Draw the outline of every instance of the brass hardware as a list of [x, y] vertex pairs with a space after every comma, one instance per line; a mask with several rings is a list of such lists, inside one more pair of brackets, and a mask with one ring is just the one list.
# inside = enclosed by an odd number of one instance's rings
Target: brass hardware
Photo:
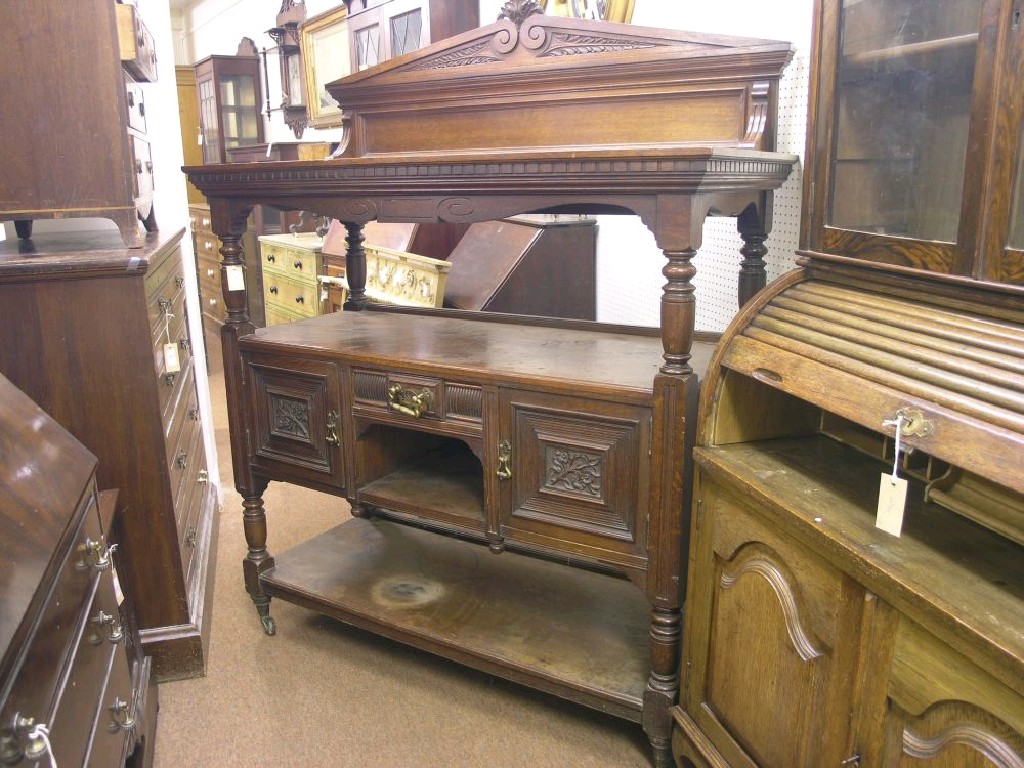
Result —
[[279, 288], [276, 286], [272, 286], [268, 289], [270, 293], [275, 295], [279, 293]]
[[196, 546], [198, 532], [197, 527], [193, 525], [188, 527], [186, 531], [185, 540], [186, 545], [193, 548]]
[[212, 307], [216, 307], [218, 303], [216, 298], [211, 298], [208, 300], [208, 304]]
[[498, 446], [498, 460], [497, 477], [501, 480], [509, 480], [512, 476], [512, 472], [510, 464], [511, 459], [512, 447], [508, 440], [501, 440]]
[[326, 443], [333, 446], [339, 445], [340, 441], [337, 430], [339, 416], [338, 412], [331, 410], [327, 416], [327, 432], [325, 438]]
[[266, 260], [271, 263], [277, 262], [276, 261], [276, 256], [273, 254], [267, 254], [266, 256]]
[[50, 751], [47, 736], [49, 730], [46, 725], [41, 723], [37, 725], [33, 718], [22, 717], [19, 713], [15, 713], [9, 727], [4, 727], [0, 732], [0, 760], [5, 765], [18, 765], [23, 758], [32, 762], [38, 762]]
[[165, 384], [169, 387], [173, 387], [176, 379], [177, 373], [175, 372], [169, 372], [164, 374]]
[[295, 302], [299, 304], [304, 304], [304, 295], [300, 295], [295, 297]]
[[135, 725], [135, 719], [131, 716], [129, 704], [119, 697], [115, 697], [114, 702], [108, 708], [111, 714], [111, 721], [107, 726], [107, 730], [112, 733], [116, 733], [121, 730], [128, 731], [132, 729]]
[[[115, 617], [107, 613], [101, 609], [93, 619], [91, 619], [91, 624], [100, 630], [107, 629], [107, 637], [108, 641], [115, 644], [123, 640], [124, 634], [120, 624], [116, 623]], [[96, 634], [95, 640], [91, 640], [93, 644], [97, 644], [103, 640], [100, 634]]]
[[194, 421], [198, 421], [200, 417], [200, 410], [198, 405], [193, 405], [188, 408], [187, 414], [189, 419]]
[[197, 479], [197, 483], [204, 483], [208, 482], [208, 470], [203, 469], [198, 472]]
[[301, 260], [297, 260], [293, 262], [293, 268], [300, 270], [302, 269], [303, 265]]
[[97, 542], [87, 537], [84, 543], [80, 544], [77, 548], [79, 559], [75, 564], [75, 569], [84, 570], [91, 566], [97, 570], [105, 570], [111, 567], [110, 555], [116, 547], [106, 547], [102, 536]]
[[431, 408], [432, 401], [432, 393], [427, 389], [423, 389], [417, 393], [410, 390], [404, 390], [400, 384], [394, 384], [387, 389], [387, 401], [390, 408], [395, 411], [414, 418], [418, 418]]
[[191, 346], [189, 337], [182, 336], [178, 342], [180, 347], [187, 352], [191, 352]]
[[175, 287], [180, 288], [184, 285], [184, 278], [181, 276], [176, 276], [174, 279], [174, 283]]
[[177, 467], [182, 469], [186, 468], [187, 464], [187, 453], [183, 451], [176, 456], [175, 463]]
[[894, 413], [890, 420], [895, 422], [902, 417], [902, 435], [906, 436], [927, 437], [931, 435], [934, 429], [934, 422], [926, 419], [921, 411], [917, 409], [905, 408], [901, 408]]
[[215, 274], [215, 270], [211, 268], [207, 268], [207, 276], [212, 278]]
[[205, 248], [208, 250], [213, 250], [214, 245], [212, 241], [206, 240], [208, 241], [204, 241]]
[[856, 754], [840, 762], [840, 766], [860, 766], [860, 755]]
[[172, 304], [171, 300], [166, 299], [162, 297], [158, 299], [158, 305], [161, 310], [165, 312]]

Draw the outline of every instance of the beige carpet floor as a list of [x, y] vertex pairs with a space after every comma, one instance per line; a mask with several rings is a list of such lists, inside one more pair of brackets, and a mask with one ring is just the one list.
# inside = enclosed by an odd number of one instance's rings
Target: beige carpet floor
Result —
[[[217, 544], [211, 639], [206, 677], [165, 683], [159, 686], [160, 709], [155, 749], [155, 768], [227, 768], [238, 766], [333, 768], [389, 766], [395, 768], [645, 767], [650, 765], [650, 749], [639, 725], [613, 718], [346, 626], [276, 599], [270, 609], [278, 627], [276, 636], [264, 635], [242, 581], [241, 563], [246, 551], [241, 523], [241, 501], [232, 488], [222, 377], [216, 372], [210, 377], [221, 478], [225, 488]], [[271, 553], [281, 552], [337, 524], [349, 515], [345, 500], [274, 482], [265, 494]]]

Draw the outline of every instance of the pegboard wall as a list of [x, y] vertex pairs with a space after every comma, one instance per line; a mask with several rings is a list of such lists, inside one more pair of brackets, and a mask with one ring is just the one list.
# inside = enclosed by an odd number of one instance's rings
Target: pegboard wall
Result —
[[[663, 0], [637, 0], [633, 24], [791, 41], [797, 50], [780, 81], [777, 151], [804, 156], [806, 131], [812, 0], [786, 0], [784, 13], [776, 3], [729, 0], [713, 3], [668, 3]], [[652, 235], [635, 216], [601, 216], [598, 223], [598, 319], [604, 322], [658, 327], [664, 279], [661, 272], [666, 262]], [[737, 279], [742, 242], [736, 230], [735, 218], [709, 218], [703, 228], [703, 241], [695, 259], [696, 329], [717, 332], [723, 331], [737, 311]], [[795, 266], [795, 251], [798, 246], [801, 211], [802, 164], [798, 164], [789, 178], [774, 195], [772, 230], [766, 243], [769, 251], [766, 260], [769, 282]]]

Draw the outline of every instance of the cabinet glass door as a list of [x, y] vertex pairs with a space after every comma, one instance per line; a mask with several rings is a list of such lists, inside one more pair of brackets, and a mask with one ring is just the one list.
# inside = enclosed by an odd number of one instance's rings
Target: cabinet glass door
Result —
[[422, 31], [422, 14], [419, 8], [411, 11], [395, 15], [389, 20], [391, 57], [396, 57], [417, 50], [421, 47]]
[[830, 207], [826, 214], [828, 226], [869, 233], [931, 241], [956, 242], [959, 224], [969, 130], [981, 0], [843, 0], [836, 78], [835, 146], [832, 157]]
[[224, 147], [228, 148], [259, 143], [259, 106], [257, 102], [257, 91], [254, 77], [245, 75], [224, 76], [220, 82], [221, 110]]

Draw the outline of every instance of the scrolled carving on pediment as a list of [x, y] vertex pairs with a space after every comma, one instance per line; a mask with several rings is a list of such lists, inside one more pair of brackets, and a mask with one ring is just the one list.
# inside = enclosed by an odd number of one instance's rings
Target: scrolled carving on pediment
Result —
[[511, 21], [518, 27], [522, 25], [528, 17], [535, 14], [539, 14], [543, 15], [543, 9], [536, 0], [508, 0], [503, 6], [501, 12], [498, 17], [498, 20], [507, 19]]
[[655, 47], [655, 43], [650, 41], [622, 39], [557, 30], [553, 30], [549, 36], [548, 44], [540, 55], [545, 57], [590, 54], [642, 49]]

